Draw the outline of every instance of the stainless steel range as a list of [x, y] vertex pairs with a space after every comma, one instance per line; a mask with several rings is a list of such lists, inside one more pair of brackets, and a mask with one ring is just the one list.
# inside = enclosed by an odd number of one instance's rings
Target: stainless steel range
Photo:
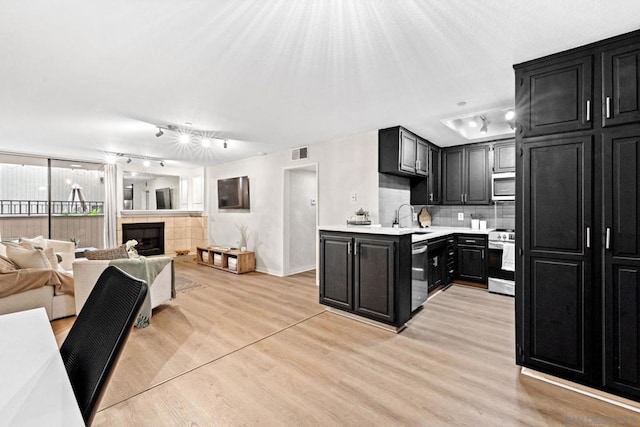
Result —
[[488, 289], [490, 292], [514, 296], [515, 294], [515, 231], [511, 229], [497, 229], [488, 233], [488, 240], [489, 257], [488, 261], [489, 267]]

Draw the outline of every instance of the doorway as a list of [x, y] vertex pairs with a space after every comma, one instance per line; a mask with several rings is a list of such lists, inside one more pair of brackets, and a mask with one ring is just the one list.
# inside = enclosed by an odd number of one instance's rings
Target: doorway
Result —
[[285, 276], [316, 269], [317, 235], [317, 164], [307, 164], [284, 169], [284, 184], [283, 235], [284, 239], [283, 274]]

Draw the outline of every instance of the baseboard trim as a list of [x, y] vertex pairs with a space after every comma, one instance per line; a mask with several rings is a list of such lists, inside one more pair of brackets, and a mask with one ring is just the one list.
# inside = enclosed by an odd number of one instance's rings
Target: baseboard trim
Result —
[[372, 326], [382, 329], [388, 332], [397, 333], [401, 332], [407, 325], [403, 325], [400, 327], [396, 327], [380, 322], [360, 316], [355, 314], [332, 308], [327, 306], [326, 311], [335, 314]]
[[521, 374], [544, 382], [582, 394], [635, 412], [640, 414], [640, 403], [635, 401], [618, 396], [596, 389], [589, 387], [547, 374], [529, 368], [521, 367]]
[[302, 273], [307, 271], [316, 269], [316, 265], [314, 263], [313, 265], [305, 266], [306, 267], [301, 267], [291, 270], [287, 272], [287, 276]]

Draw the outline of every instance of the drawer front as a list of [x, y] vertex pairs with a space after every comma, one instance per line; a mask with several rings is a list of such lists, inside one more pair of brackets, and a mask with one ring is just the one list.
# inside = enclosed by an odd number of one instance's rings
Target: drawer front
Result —
[[486, 244], [486, 238], [484, 237], [472, 236], [458, 236], [457, 239], [457, 244], [460, 245], [466, 245], [485, 246]]

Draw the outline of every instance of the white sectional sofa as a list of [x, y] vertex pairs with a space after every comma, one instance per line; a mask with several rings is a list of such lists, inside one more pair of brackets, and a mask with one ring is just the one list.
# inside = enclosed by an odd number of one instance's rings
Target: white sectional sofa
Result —
[[[70, 316], [75, 314], [75, 307], [74, 296], [66, 294], [62, 295], [54, 295], [54, 286], [43, 286], [43, 287], [22, 292], [5, 297], [0, 298], [0, 314], [4, 314], [36, 308], [40, 307], [44, 307], [50, 320]], [[53, 248], [55, 253], [61, 256], [60, 266], [68, 272], [71, 272], [73, 262], [75, 258], [75, 245], [71, 242], [57, 240], [45, 239], [47, 248]]]

